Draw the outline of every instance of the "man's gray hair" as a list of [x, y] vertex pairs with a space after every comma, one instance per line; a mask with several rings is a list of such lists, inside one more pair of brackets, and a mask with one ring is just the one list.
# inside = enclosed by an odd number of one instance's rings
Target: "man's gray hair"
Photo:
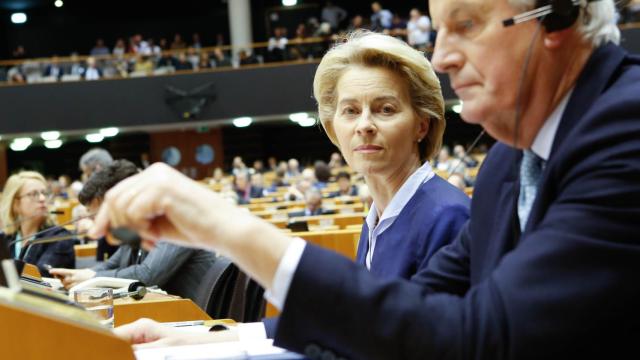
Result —
[[108, 166], [113, 162], [113, 158], [107, 150], [100, 148], [94, 148], [85, 153], [80, 159], [79, 164], [80, 169], [84, 169], [86, 167], [94, 170], [98, 164], [102, 169]]
[[[581, 7], [587, 11], [582, 10], [580, 16], [577, 21], [578, 25], [578, 30], [586, 40], [592, 43], [595, 48], [610, 42], [619, 44], [620, 40], [620, 31], [616, 23], [617, 18], [614, 0], [602, 0], [587, 3], [587, 0], [581, 0]], [[509, 0], [511, 5], [522, 10], [531, 9], [535, 6], [536, 0]]]

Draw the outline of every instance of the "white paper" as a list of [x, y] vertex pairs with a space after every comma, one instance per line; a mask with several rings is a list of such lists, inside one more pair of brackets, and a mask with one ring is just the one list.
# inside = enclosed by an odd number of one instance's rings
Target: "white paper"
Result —
[[135, 351], [136, 360], [198, 360], [213, 359], [217, 360], [222, 359], [245, 359], [250, 356], [265, 355], [273, 355], [285, 353], [284, 349], [276, 347], [272, 345], [272, 339], [267, 339], [256, 341], [241, 341], [194, 345], [168, 347], [152, 349], [143, 349]]

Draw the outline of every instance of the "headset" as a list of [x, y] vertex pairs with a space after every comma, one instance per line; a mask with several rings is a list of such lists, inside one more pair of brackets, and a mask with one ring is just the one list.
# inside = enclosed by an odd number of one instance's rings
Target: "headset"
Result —
[[[512, 26], [517, 24], [535, 19], [540, 19], [542, 25], [548, 33], [563, 30], [572, 26], [576, 21], [580, 13], [580, 8], [584, 0], [537, 0], [534, 9], [517, 15], [503, 21], [504, 27]], [[586, 3], [594, 2], [600, 0], [586, 0]]]

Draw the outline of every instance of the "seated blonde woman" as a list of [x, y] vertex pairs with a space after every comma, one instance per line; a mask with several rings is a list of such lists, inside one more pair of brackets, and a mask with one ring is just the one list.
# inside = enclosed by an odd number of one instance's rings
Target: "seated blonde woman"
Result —
[[[51, 198], [51, 194], [47, 187], [46, 181], [42, 175], [33, 171], [23, 171], [9, 177], [4, 187], [0, 204], [0, 216], [3, 226], [0, 236], [1, 246], [9, 247], [9, 251], [15, 258], [37, 266], [43, 276], [49, 276], [49, 268], [54, 267], [60, 267], [75, 268], [74, 240], [67, 240], [58, 242], [42, 244], [32, 244], [32, 242], [46, 238], [70, 235], [68, 231], [55, 225], [49, 214], [48, 202]], [[32, 238], [36, 233], [40, 233]]]

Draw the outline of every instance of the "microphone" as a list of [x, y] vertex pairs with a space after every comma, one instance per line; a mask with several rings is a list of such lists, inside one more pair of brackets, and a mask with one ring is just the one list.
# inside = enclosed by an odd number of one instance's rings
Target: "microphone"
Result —
[[[465, 151], [465, 156], [469, 156], [467, 155], [474, 149], [478, 142], [483, 136], [486, 132], [487, 131], [483, 129], [477, 136], [472, 143]], [[450, 171], [450, 173], [446, 180], [448, 181], [455, 173], [456, 171], [462, 163], [464, 159], [464, 157], [460, 158], [458, 161], [455, 165]]]
[[136, 300], [142, 300], [147, 293], [147, 289], [144, 283], [137, 281], [132, 283], [128, 287], [127, 292], [119, 293], [113, 295], [113, 299], [116, 299], [126, 297], [130, 297]]
[[[73, 224], [81, 220], [95, 216], [95, 213], [82, 216], [77, 218], [61, 224], [52, 226], [31, 235], [22, 239], [18, 239], [14, 240], [9, 243], [9, 247], [19, 242], [30, 242], [30, 244], [38, 243], [42, 243], [42, 241], [47, 239], [40, 240], [39, 242], [32, 242], [31, 241], [35, 239], [39, 236], [48, 232], [54, 229], [61, 228], [65, 226]], [[76, 237], [86, 235], [83, 233], [81, 234], [76, 234], [70, 237], [66, 236], [65, 240]], [[63, 241], [62, 239], [57, 241]], [[54, 240], [49, 242], [55, 242]]]
[[[567, 0], [563, 1], [559, 0], [551, 0], [549, 5], [546, 5], [517, 15], [511, 18], [503, 20], [503, 26], [508, 27], [532, 20], [542, 18], [553, 13], [563, 17], [571, 17], [575, 7], [579, 6], [583, 2], [580, 0]], [[587, 0], [587, 3], [600, 0]]]

